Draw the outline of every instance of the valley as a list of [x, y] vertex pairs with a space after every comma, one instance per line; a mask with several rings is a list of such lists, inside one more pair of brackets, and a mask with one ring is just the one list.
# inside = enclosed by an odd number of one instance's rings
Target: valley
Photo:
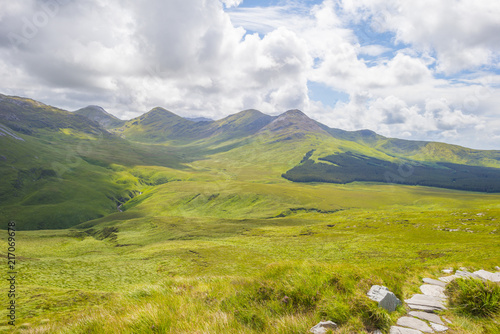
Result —
[[[326, 127], [294, 109], [273, 117], [251, 109], [217, 120], [191, 121], [158, 107], [133, 120], [121, 121], [95, 105], [71, 113], [25, 98], [0, 95], [0, 213], [2, 227], [15, 220], [17, 229], [18, 304], [16, 333], [305, 333], [320, 320], [331, 320], [339, 324], [342, 333], [370, 333], [376, 329], [386, 329], [406, 311], [382, 312], [365, 297], [372, 284], [387, 285], [401, 300], [415, 293], [423, 276], [437, 277], [444, 267], [494, 270], [500, 263], [500, 151], [480, 151], [442, 143], [409, 141], [383, 137], [368, 130], [350, 132]], [[499, 319], [473, 319], [446, 310], [446, 316], [455, 322], [450, 333], [495, 333]], [[0, 322], [0, 331], [10, 332], [5, 316]], [[0, 253], [6, 257], [7, 242], [4, 237]]]

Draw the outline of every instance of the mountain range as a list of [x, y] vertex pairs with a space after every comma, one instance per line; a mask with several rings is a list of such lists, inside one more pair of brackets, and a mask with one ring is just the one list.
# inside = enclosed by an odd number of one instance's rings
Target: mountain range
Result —
[[98, 106], [89, 106], [72, 112], [46, 105], [28, 98], [0, 95], [0, 169], [2, 176], [0, 183], [0, 213], [4, 216], [22, 215], [25, 229], [62, 228], [107, 215], [123, 204], [125, 209], [142, 190], [144, 186], [153, 187], [175, 180], [190, 181], [230, 180], [236, 182], [268, 184], [288, 182], [303, 183], [327, 183], [346, 184], [354, 182], [385, 183], [432, 187], [465, 191], [500, 192], [500, 150], [475, 150], [444, 143], [387, 138], [369, 130], [349, 131], [331, 128], [312, 119], [299, 110], [289, 110], [278, 116], [270, 116], [253, 109], [245, 110], [218, 120], [183, 118], [163, 108], [157, 107], [136, 118], [126, 121], [117, 118]]

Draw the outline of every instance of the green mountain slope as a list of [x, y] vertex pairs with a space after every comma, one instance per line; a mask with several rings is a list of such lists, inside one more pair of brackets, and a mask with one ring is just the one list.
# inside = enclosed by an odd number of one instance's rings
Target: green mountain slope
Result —
[[265, 115], [258, 111], [254, 110], [246, 110], [217, 121], [208, 121], [198, 122], [189, 120], [176, 115], [162, 108], [155, 108], [141, 116], [127, 122], [123, 127], [116, 129], [116, 133], [130, 140], [146, 142], [156, 142], [158, 143], [171, 141], [179, 143], [191, 143], [202, 139], [206, 141], [215, 142], [228, 141], [249, 136], [257, 132], [263, 127], [272, 121], [273, 117]]
[[415, 161], [407, 160], [402, 163], [395, 163], [374, 158], [363, 155], [347, 152], [319, 158], [320, 162], [316, 163], [305, 156], [301, 163], [282, 175], [289, 180], [299, 182], [317, 182], [348, 183], [356, 181], [393, 183], [437, 187], [472, 191], [491, 192], [500, 192], [500, 169], [440, 162], [435, 165], [420, 163]]
[[11, 96], [0, 95], [0, 123], [21, 134], [36, 135], [41, 131], [49, 130], [56, 131], [66, 129], [69, 131], [74, 130], [78, 132], [90, 135], [105, 135], [107, 132], [96, 123], [83, 116], [71, 113], [67, 111], [49, 106], [39, 102], [29, 99]]
[[0, 216], [4, 219], [17, 219], [20, 229], [64, 228], [117, 211], [117, 206], [133, 197], [150, 184], [158, 183], [161, 178], [153, 173], [137, 173], [133, 175], [130, 171], [134, 166], [141, 165], [172, 167], [177, 169], [182, 168], [178, 155], [173, 149], [129, 142], [109, 133], [94, 122], [82, 116], [45, 105], [29, 99], [2, 96], [0, 102], [0, 140]]
[[[211, 199], [206, 210], [223, 215], [224, 210], [250, 214], [253, 209], [273, 215], [280, 213], [281, 204], [287, 203], [284, 208], [303, 206], [303, 202], [286, 199], [273, 203], [274, 194], [291, 181], [350, 183], [356, 181], [386, 182], [479, 191], [499, 191], [497, 172], [500, 165], [500, 151], [479, 151], [441, 143], [415, 142], [386, 138], [367, 130], [350, 132], [326, 127], [297, 110], [288, 111], [277, 117], [268, 116], [256, 110], [246, 110], [217, 121], [197, 122], [187, 120], [162, 108], [157, 108], [108, 132], [99, 123], [99, 115], [112, 120], [98, 107], [86, 107], [75, 114], [28, 99], [1, 95], [0, 100], [0, 192], [0, 212], [5, 217], [18, 217], [21, 226], [27, 229], [66, 227], [118, 211], [122, 203], [124, 209], [131, 208], [147, 198], [157, 205], [178, 191], [169, 185], [175, 183], [182, 189], [190, 189], [186, 194], [186, 201], [202, 193], [199, 189], [211, 188], [213, 183], [226, 192], [224, 196], [215, 190], [207, 195]], [[199, 195], [196, 200], [178, 206], [188, 211], [205, 197]], [[246, 197], [239, 193], [248, 186], [258, 191]], [[324, 206], [321, 210], [339, 209], [339, 206]], [[158, 187], [170, 190], [157, 196]], [[234, 200], [238, 208], [227, 206]]]

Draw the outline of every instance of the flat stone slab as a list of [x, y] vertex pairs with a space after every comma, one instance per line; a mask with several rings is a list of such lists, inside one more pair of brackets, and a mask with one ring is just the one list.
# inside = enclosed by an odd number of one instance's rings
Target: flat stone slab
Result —
[[433, 333], [432, 329], [427, 323], [423, 321], [413, 317], [403, 316], [397, 320], [397, 324], [398, 326], [407, 327], [426, 333]]
[[438, 315], [426, 312], [414, 311], [410, 311], [409, 314], [410, 315], [414, 317], [416, 317], [420, 319], [432, 322], [436, 324], [445, 325], [444, 323]]
[[446, 298], [446, 296], [444, 292], [445, 290], [443, 287], [435, 285], [427, 284], [425, 284], [421, 286], [420, 289], [424, 295], [433, 296], [442, 298]]
[[465, 278], [470, 277], [474, 277], [475, 275], [466, 270], [457, 270], [454, 275], [460, 277]]
[[439, 332], [443, 332], [448, 330], [449, 328], [443, 325], [434, 323], [431, 322], [430, 325], [434, 331]]
[[435, 302], [444, 303], [446, 300], [446, 298], [439, 297], [426, 295], [422, 294], [414, 294], [409, 300], [413, 301], [417, 301], [430, 302], [430, 303]]
[[[411, 308], [415, 309], [419, 309], [427, 311], [438, 310], [445, 310], [447, 309], [444, 304], [444, 299], [442, 298], [420, 294], [416, 294], [411, 298], [405, 301]], [[422, 306], [427, 308], [431, 308], [431, 310], [419, 308], [417, 307], [413, 307], [410, 305], [417, 306]]]
[[413, 310], [417, 310], [431, 313], [432, 312], [439, 311], [442, 310], [436, 307], [432, 307], [423, 305], [407, 303], [408, 307]]
[[424, 334], [421, 331], [407, 328], [396, 326], [391, 326], [390, 330], [390, 334]]
[[453, 273], [454, 270], [452, 268], [449, 268], [441, 270], [442, 272], [446, 274], [450, 274]]
[[494, 282], [500, 282], [500, 274], [499, 272], [495, 273], [492, 273], [485, 270], [478, 270], [480, 271], [475, 271], [473, 274], [476, 276], [485, 280], [488, 280]]
[[439, 277], [438, 279], [443, 282], [448, 283], [449, 283], [455, 279], [459, 277], [460, 276], [452, 275], [451, 276]]
[[429, 278], [424, 278], [423, 281], [424, 283], [434, 285], [440, 286], [444, 288], [445, 286], [446, 288], [446, 283], [441, 281]]

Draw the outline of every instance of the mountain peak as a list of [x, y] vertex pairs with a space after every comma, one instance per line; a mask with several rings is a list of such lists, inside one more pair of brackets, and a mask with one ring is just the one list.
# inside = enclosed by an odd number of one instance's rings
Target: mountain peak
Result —
[[262, 130], [268, 130], [274, 132], [284, 132], [303, 133], [307, 132], [320, 133], [327, 134], [318, 123], [310, 118], [305, 114], [301, 111], [297, 109], [293, 109], [285, 112], [280, 115]]
[[170, 122], [175, 119], [175, 120], [180, 122], [182, 121], [189, 122], [193, 122], [179, 116], [176, 114], [168, 110], [161, 107], [156, 107], [142, 115], [136, 119], [130, 120], [133, 121], [137, 119], [149, 123], [158, 122], [162, 123], [166, 122]]
[[89, 105], [85, 108], [90, 109], [92, 109], [100, 111], [107, 113], [104, 108], [100, 107], [102, 106], [94, 105]]
[[95, 105], [89, 105], [89, 106], [79, 109], [72, 113], [83, 116], [97, 123], [102, 127], [106, 129], [115, 128], [120, 126], [124, 124], [124, 121], [121, 120], [113, 115], [109, 113], [103, 108], [99, 106]]
[[144, 114], [145, 115], [157, 115], [162, 114], [169, 115], [169, 116], [173, 115], [177, 116], [177, 115], [171, 112], [164, 108], [160, 107], [154, 107], [156, 108], [152, 108], [151, 110]]
[[310, 119], [307, 115], [300, 110], [298, 109], [291, 109], [280, 115], [280, 116], [293, 117], [300, 117]]

